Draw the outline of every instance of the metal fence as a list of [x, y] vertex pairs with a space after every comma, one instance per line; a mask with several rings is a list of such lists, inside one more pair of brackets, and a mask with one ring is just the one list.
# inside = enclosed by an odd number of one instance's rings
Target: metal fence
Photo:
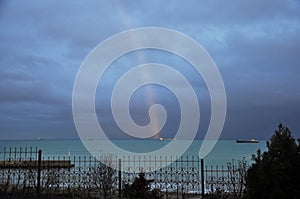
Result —
[[[43, 157], [41, 151], [36, 148], [7, 148], [1, 153], [2, 159], [0, 162], [0, 193], [12, 193], [18, 191], [31, 191], [37, 194], [69, 194], [76, 198], [85, 197], [110, 198], [123, 196], [121, 191], [125, 185], [131, 185], [140, 173], [144, 173], [146, 179], [152, 180], [150, 185], [150, 190], [159, 190], [162, 194], [164, 198], [184, 198], [199, 196], [204, 193], [212, 193], [216, 191], [231, 192], [235, 193], [244, 191], [245, 174], [246, 174], [246, 161], [239, 161], [237, 164], [229, 163], [225, 166], [207, 166], [201, 165], [201, 159], [193, 156], [179, 157], [120, 157], [104, 154], [101, 157], [101, 162], [93, 157]], [[168, 166], [162, 167], [164, 162], [168, 162]]]

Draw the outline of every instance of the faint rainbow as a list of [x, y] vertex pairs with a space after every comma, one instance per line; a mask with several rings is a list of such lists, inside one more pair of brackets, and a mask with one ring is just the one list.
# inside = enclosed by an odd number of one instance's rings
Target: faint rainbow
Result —
[[[124, 5], [124, 1], [116, 1], [117, 8], [121, 19], [123, 20], [123, 24], [125, 25], [126, 29], [130, 29], [134, 27], [134, 25], [131, 18], [128, 14], [128, 12], [126, 9], [126, 5]], [[151, 105], [155, 104], [155, 92], [153, 88], [154, 87], [148, 86], [150, 87], [145, 87], [146, 89], [148, 104], [152, 104]], [[160, 128], [159, 123], [159, 117], [158, 113], [154, 113], [153, 125], [154, 127], [153, 131], [157, 132]], [[136, 53], [139, 64], [143, 64], [147, 62], [146, 61], [145, 55], [143, 52], [139, 51]], [[147, 80], [151, 79], [151, 77], [149, 73], [148, 74], [145, 70], [141, 78]], [[161, 136], [161, 131], [154, 136], [155, 139], [159, 139]], [[134, 42], [137, 44], [140, 42], [139, 38], [133, 38], [135, 39], [131, 41]]]

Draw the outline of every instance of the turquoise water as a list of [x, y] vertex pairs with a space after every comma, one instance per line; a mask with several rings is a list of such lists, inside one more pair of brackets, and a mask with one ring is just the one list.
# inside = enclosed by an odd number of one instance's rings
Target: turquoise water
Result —
[[[2, 160], [4, 155], [4, 149], [6, 146], [6, 153], [11, 146], [13, 152], [16, 147], [18, 152], [21, 146], [23, 151], [25, 147], [31, 147], [41, 149], [44, 158], [68, 157], [70, 151], [71, 157], [76, 156], [90, 156], [90, 153], [86, 149], [80, 140], [10, 140], [8, 141], [0, 141], [0, 160]], [[265, 141], [261, 141], [258, 143], [248, 143], [238, 144], [233, 140], [219, 140], [213, 149], [204, 159], [206, 165], [220, 166], [224, 165], [225, 167], [228, 162], [241, 160], [244, 158], [250, 165], [252, 162], [251, 157], [259, 148], [263, 151], [266, 150], [266, 146]], [[149, 140], [115, 140], [114, 143], [125, 150], [137, 152], [147, 152], [158, 149], [166, 144], [171, 141]], [[190, 147], [183, 156], [186, 157], [197, 156], [202, 142], [201, 140], [195, 140]]]

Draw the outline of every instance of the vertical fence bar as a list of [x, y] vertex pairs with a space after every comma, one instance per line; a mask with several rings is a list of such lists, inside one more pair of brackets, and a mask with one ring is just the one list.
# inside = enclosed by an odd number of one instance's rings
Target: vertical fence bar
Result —
[[118, 174], [119, 185], [117, 186], [119, 186], [118, 189], [119, 193], [118, 191], [119, 197], [120, 199], [121, 197], [121, 192], [122, 186], [121, 179], [122, 181], [121, 176], [122, 173], [121, 172], [122, 167], [121, 163], [121, 159], [119, 159], [119, 163], [118, 167], [119, 165]]
[[11, 146], [9, 149], [9, 162], [10, 162], [12, 158], [11, 155]]
[[4, 151], [3, 160], [5, 166], [6, 154], [6, 147], [4, 147]]
[[177, 177], [176, 182], [176, 199], [179, 199], [179, 187], [178, 189], [179, 185], [179, 181], [180, 177], [179, 179], [178, 165], [178, 158], [176, 155], [175, 159], [176, 157], [175, 165], [176, 163], [175, 167], [176, 165], [176, 179]]
[[205, 160], [201, 159], [201, 197], [204, 198], [204, 192], [205, 194], [204, 189], [204, 161]]
[[198, 182], [198, 190], [200, 194], [200, 186], [201, 180], [200, 182], [201, 175], [200, 177], [201, 171], [200, 162], [200, 158], [198, 155], [197, 160], [197, 165], [198, 171], [197, 169], [198, 176], [198, 180], [197, 178]]
[[14, 159], [16, 162], [17, 158], [17, 147], [15, 147], [14, 154]]
[[219, 174], [218, 176], [219, 172], [219, 168], [217, 164], [216, 166], [216, 184], [215, 189], [217, 190], [219, 187]]
[[30, 157], [30, 161], [32, 161], [32, 147], [30, 147], [30, 152], [29, 153]]
[[19, 150], [19, 161], [23, 160], [22, 159], [22, 147], [20, 147]]
[[25, 152], [25, 157], [24, 157], [26, 161], [27, 159], [27, 147], [25, 147], [25, 151], [24, 154]]
[[41, 162], [42, 154], [42, 150], [38, 150], [38, 164], [37, 179], [37, 194], [39, 197], [40, 193], [41, 177]]

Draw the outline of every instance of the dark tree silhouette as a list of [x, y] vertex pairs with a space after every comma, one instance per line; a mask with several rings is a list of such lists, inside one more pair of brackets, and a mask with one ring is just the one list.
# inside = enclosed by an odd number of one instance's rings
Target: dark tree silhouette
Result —
[[126, 198], [135, 199], [157, 199], [161, 198], [161, 194], [159, 190], [155, 189], [151, 191], [150, 188], [150, 184], [154, 181], [152, 180], [147, 180], [144, 173], [139, 173], [139, 175], [134, 181], [131, 185], [126, 184], [123, 190], [124, 194]]
[[275, 199], [291, 199], [300, 197], [300, 150], [299, 139], [297, 143], [293, 137], [292, 137], [289, 129], [281, 124], [279, 124], [278, 128], [270, 139], [267, 143], [267, 151], [262, 154], [260, 150], [258, 150], [257, 155], [255, 159], [255, 163], [250, 167], [247, 173], [246, 183], [247, 191], [246, 198], [253, 199], [257, 199], [262, 198], [266, 199], [270, 198]]

